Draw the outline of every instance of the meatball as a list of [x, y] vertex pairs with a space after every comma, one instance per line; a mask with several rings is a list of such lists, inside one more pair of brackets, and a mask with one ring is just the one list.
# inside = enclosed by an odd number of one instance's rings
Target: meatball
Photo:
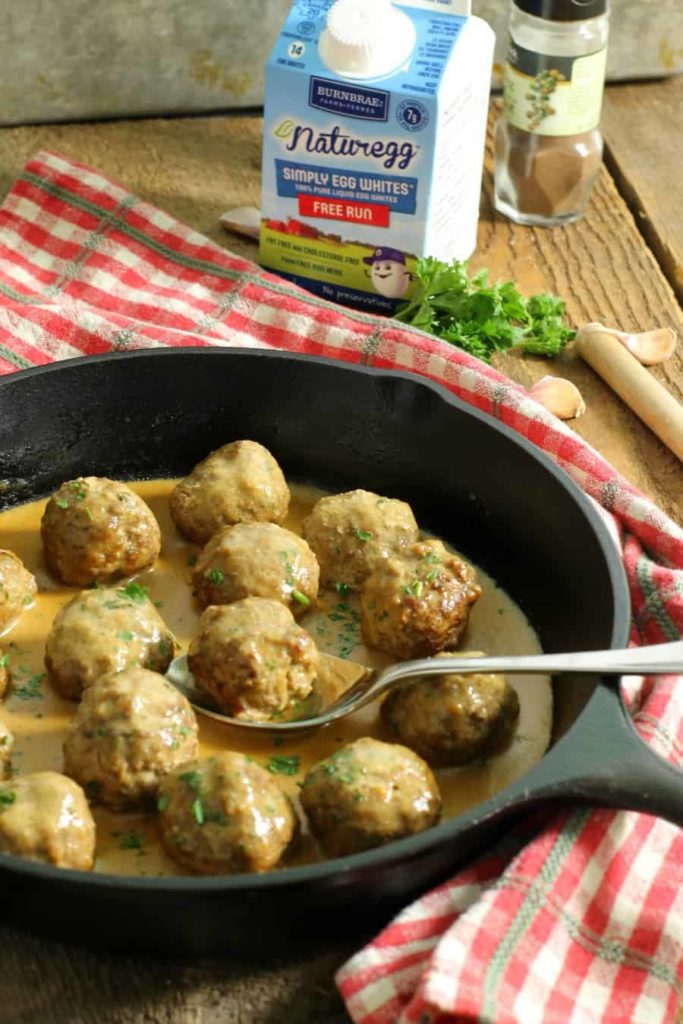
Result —
[[35, 578], [25, 567], [20, 559], [12, 552], [8, 550], [0, 550], [0, 633], [6, 632], [16, 621], [24, 608], [32, 602], [37, 590]]
[[362, 489], [321, 498], [303, 522], [303, 535], [319, 559], [322, 585], [329, 587], [342, 583], [353, 589], [358, 589], [373, 570], [392, 554], [418, 539], [418, 528], [410, 506], [402, 501], [386, 498]]
[[72, 721], [64, 745], [64, 772], [82, 785], [90, 797], [114, 810], [141, 809], [154, 800], [160, 779], [175, 767], [198, 756], [198, 728], [194, 713], [188, 701], [162, 675], [136, 667], [100, 676], [87, 689]]
[[161, 543], [159, 526], [152, 512], [140, 496], [123, 483], [100, 477], [84, 477], [63, 483], [48, 502], [41, 523], [41, 533], [45, 562], [50, 572], [63, 583], [83, 587], [95, 582], [109, 582], [130, 576], [152, 565], [159, 555]]
[[391, 692], [381, 705], [381, 719], [390, 737], [409, 747], [435, 766], [462, 765], [497, 752], [511, 740], [519, 717], [519, 700], [516, 690], [500, 674], [449, 674], [418, 679]]
[[275, 867], [290, 843], [296, 831], [296, 817], [290, 801], [266, 770], [248, 758], [238, 753], [225, 752], [200, 761], [191, 762], [171, 772], [161, 782], [158, 801], [160, 835], [164, 846], [170, 856], [192, 871], [204, 874], [238, 873], [250, 871], [263, 872]]
[[220, 531], [213, 536], [200, 555], [193, 576], [195, 592], [202, 607], [227, 604], [249, 596], [255, 596], [275, 599], [288, 606], [295, 616], [304, 613], [316, 598], [318, 593], [319, 569], [316, 557], [303, 539], [273, 523], [241, 523]]
[[89, 870], [93, 867], [96, 839], [95, 824], [83, 790], [77, 783], [63, 775], [48, 770], [22, 776], [0, 786], [0, 852], [43, 862], [64, 868]]
[[289, 609], [277, 601], [256, 597], [250, 597], [226, 606], [211, 606], [201, 615], [199, 635], [191, 642], [188, 654], [188, 665], [196, 683], [212, 697], [221, 710], [232, 717], [251, 719], [266, 719], [283, 712], [296, 702], [307, 697], [312, 690], [318, 667], [318, 651], [310, 635], [296, 623]]
[[290, 497], [288, 486], [278, 463], [266, 448], [254, 441], [242, 440], [228, 444], [213, 452], [193, 469], [189, 476], [178, 483], [170, 497], [170, 512], [177, 527], [188, 539], [204, 545], [217, 530], [236, 523], [257, 521], [280, 522], [287, 513]]
[[305, 777], [300, 797], [314, 834], [328, 855], [340, 856], [368, 849], [424, 830], [437, 823], [441, 808], [441, 798], [435, 779], [428, 765], [412, 751], [400, 745], [386, 743], [370, 738], [361, 738], [343, 747], [311, 769]]
[[467, 625], [470, 607], [482, 594], [474, 572], [469, 564], [449, 552], [439, 540], [428, 540], [411, 545], [399, 556], [390, 558], [380, 565], [365, 582], [361, 591], [361, 618], [363, 635], [367, 644], [402, 659], [423, 657], [455, 647]]
[[3, 722], [0, 719], [0, 778], [7, 779], [11, 777], [12, 773], [12, 754], [14, 743], [14, 736]]
[[91, 684], [98, 676], [136, 666], [141, 666], [163, 674], [173, 658], [175, 647], [174, 637], [147, 596], [146, 589], [134, 582], [122, 588], [105, 588], [81, 592], [62, 608], [56, 616], [46, 642], [45, 663], [53, 686], [61, 696], [67, 699], [78, 700], [84, 688]]

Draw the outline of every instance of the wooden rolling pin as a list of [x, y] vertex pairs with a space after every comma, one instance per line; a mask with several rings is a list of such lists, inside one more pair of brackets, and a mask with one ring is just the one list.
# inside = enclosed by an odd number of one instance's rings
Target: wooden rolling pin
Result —
[[679, 459], [683, 461], [683, 407], [608, 330], [592, 324], [579, 329], [574, 345], [577, 351], [623, 400], [650, 428]]

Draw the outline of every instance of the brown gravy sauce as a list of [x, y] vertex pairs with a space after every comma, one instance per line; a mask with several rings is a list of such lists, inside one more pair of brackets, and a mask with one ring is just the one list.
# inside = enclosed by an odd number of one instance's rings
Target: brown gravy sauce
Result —
[[[62, 742], [75, 706], [59, 698], [51, 687], [43, 666], [44, 642], [58, 609], [78, 591], [56, 583], [46, 572], [41, 555], [40, 522], [46, 501], [40, 500], [0, 512], [0, 547], [14, 551], [37, 578], [39, 591], [35, 602], [0, 641], [9, 656], [12, 684], [0, 713], [15, 737], [13, 772], [20, 775], [39, 770], [62, 771]], [[452, 817], [493, 795], [520, 775], [542, 756], [548, 746], [552, 719], [552, 697], [548, 678], [517, 676], [511, 679], [520, 696], [521, 712], [517, 734], [507, 751], [480, 764], [436, 771], [444, 802], [443, 817]], [[148, 502], [161, 527], [163, 540], [161, 556], [153, 569], [139, 576], [184, 650], [197, 629], [200, 612], [191, 595], [191, 565], [199, 549], [181, 538], [171, 521], [167, 501], [175, 480], [150, 480], [129, 484]], [[226, 749], [242, 751], [267, 767], [272, 757], [300, 758], [296, 775], [274, 774], [274, 778], [297, 802], [298, 784], [310, 766], [345, 743], [364, 735], [380, 736], [376, 706], [372, 706], [308, 738], [290, 741], [252, 738], [199, 714], [201, 757]], [[95, 871], [138, 876], [180, 875], [186, 873], [162, 852], [153, 814], [117, 814], [94, 806], [98, 838]], [[480, 650], [490, 654], [538, 653], [541, 649], [536, 635], [518, 607], [485, 573], [478, 571], [484, 594], [475, 606], [461, 650]], [[323, 591], [317, 609], [301, 620], [323, 651], [372, 665], [389, 664], [389, 658], [362, 646], [357, 599]], [[302, 520], [323, 492], [308, 486], [293, 484], [290, 511], [284, 526], [299, 533]], [[304, 825], [301, 840], [281, 866], [322, 859]]]

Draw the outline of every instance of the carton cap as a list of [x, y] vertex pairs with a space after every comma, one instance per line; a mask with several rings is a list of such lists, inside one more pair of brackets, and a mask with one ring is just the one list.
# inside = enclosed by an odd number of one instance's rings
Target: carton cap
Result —
[[382, 77], [400, 69], [407, 61], [415, 47], [416, 33], [412, 20], [392, 4], [391, 0], [337, 0], [328, 13], [326, 27], [321, 36], [319, 47], [320, 57], [330, 70], [342, 77], [357, 79], [365, 79]]

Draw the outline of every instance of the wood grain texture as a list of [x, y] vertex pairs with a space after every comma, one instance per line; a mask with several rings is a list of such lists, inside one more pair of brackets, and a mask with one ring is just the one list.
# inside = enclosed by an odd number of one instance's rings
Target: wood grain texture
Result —
[[602, 122], [606, 143], [605, 160], [618, 188], [629, 206], [637, 223], [678, 297], [683, 302], [683, 189], [681, 185], [681, 167], [683, 163], [683, 76], [678, 76], [666, 82], [649, 82], [609, 89], [606, 94]]
[[[577, 326], [593, 320], [626, 330], [639, 330], [656, 326], [672, 326], [683, 339], [683, 315], [670, 286], [644, 239], [607, 169], [602, 168], [585, 218], [575, 224], [553, 229], [518, 227], [494, 213], [492, 202], [492, 152], [488, 146], [478, 250], [472, 262], [475, 268], [489, 266], [493, 276], [514, 279], [524, 293], [550, 289], [566, 299], [569, 320]], [[683, 522], [683, 472], [679, 461], [570, 347], [562, 356], [551, 360], [510, 355], [496, 357], [495, 366], [526, 387], [547, 373], [571, 379], [580, 389], [588, 408], [584, 416], [568, 424], [607, 459], [629, 481], [651, 497], [677, 522]], [[649, 371], [679, 400], [683, 400], [683, 341], [670, 361]], [[672, 182], [679, 180], [672, 170]]]
[[[335, 969], [350, 953], [354, 944], [324, 942], [315, 956], [273, 963], [237, 961], [185, 965], [93, 955], [0, 927], [0, 1024], [338, 1024], [349, 1022], [331, 981]], [[255, 257], [255, 244], [225, 234], [217, 220], [230, 207], [259, 204], [261, 120], [256, 116], [234, 116], [25, 127], [0, 131], [0, 194], [4, 194], [27, 159], [39, 148], [50, 148], [97, 168], [210, 237], [244, 255]], [[525, 293], [550, 289], [565, 297], [573, 323], [599, 320], [628, 330], [669, 323], [683, 333], [683, 318], [670, 287], [623, 198], [623, 181], [617, 187], [607, 169], [602, 170], [586, 219], [573, 226], [552, 230], [520, 228], [495, 215], [492, 208], [491, 156], [488, 152], [476, 267], [489, 266], [493, 277], [514, 278]], [[683, 520], [683, 475], [681, 465], [580, 358], [570, 351], [554, 361], [513, 356], [498, 358], [497, 367], [526, 386], [549, 372], [571, 378], [580, 387], [589, 408], [573, 427], [628, 479], [651, 496], [676, 519]], [[680, 400], [683, 395], [683, 362], [680, 352], [669, 363], [652, 371]], [[670, 248], [680, 252], [683, 235], [672, 214]], [[680, 181], [678, 167], [670, 165], [666, 187], [672, 197]], [[609, 136], [614, 160], [622, 151], [616, 131]], [[650, 104], [670, 84], [647, 87]]]

